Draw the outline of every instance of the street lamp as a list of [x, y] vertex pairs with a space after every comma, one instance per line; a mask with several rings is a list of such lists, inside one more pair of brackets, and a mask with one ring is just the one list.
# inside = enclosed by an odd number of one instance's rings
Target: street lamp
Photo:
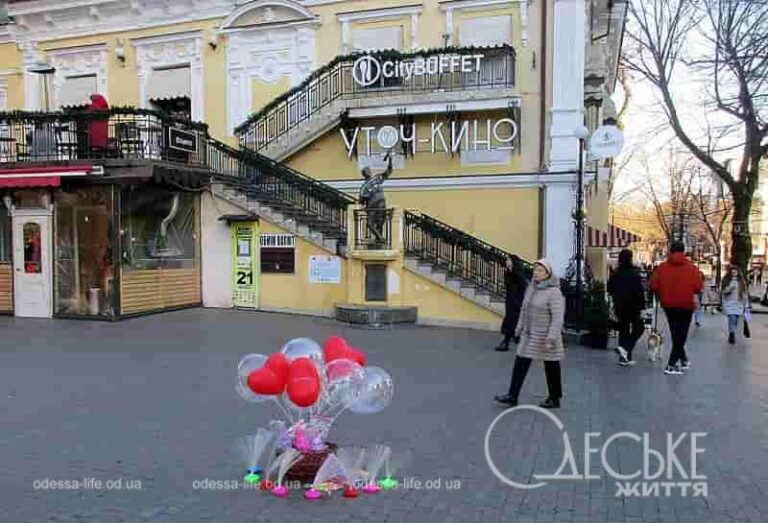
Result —
[[582, 324], [583, 302], [583, 287], [584, 243], [584, 168], [583, 164], [584, 158], [584, 143], [589, 134], [589, 130], [585, 126], [581, 125], [575, 129], [573, 133], [579, 142], [578, 171], [577, 206], [575, 219], [576, 233], [576, 250], [575, 254], [576, 270], [576, 295], [577, 325], [580, 329]]
[[34, 74], [39, 74], [43, 76], [44, 97], [45, 105], [45, 110], [46, 112], [50, 111], [49, 88], [48, 77], [56, 71], [55, 67], [43, 62], [39, 62], [28, 67], [27, 71]]

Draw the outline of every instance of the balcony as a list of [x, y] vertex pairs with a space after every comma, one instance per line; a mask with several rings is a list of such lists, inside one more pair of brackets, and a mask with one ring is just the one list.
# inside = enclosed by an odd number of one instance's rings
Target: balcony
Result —
[[[446, 111], [446, 105], [460, 111], [462, 103], [475, 102], [463, 110], [486, 110], [507, 107], [515, 85], [516, 56], [514, 48], [506, 46], [475, 48], [444, 48], [405, 54], [394, 51], [360, 54], [339, 57], [314, 72], [301, 84], [274, 100], [234, 130], [242, 146], [263, 152], [277, 159], [284, 158], [299, 146], [331, 129], [338, 124], [340, 112], [350, 111], [372, 116], [396, 114], [402, 106], [410, 113], [409, 106], [424, 105], [424, 112]], [[496, 108], [491, 102], [503, 105]]]
[[0, 163], [11, 167], [16, 166], [64, 163], [80, 160], [148, 160], [165, 161], [192, 167], [208, 168], [208, 154], [207, 125], [174, 118], [154, 111], [126, 108], [114, 108], [108, 111], [88, 113], [79, 111], [41, 113], [33, 112], [0, 113]]

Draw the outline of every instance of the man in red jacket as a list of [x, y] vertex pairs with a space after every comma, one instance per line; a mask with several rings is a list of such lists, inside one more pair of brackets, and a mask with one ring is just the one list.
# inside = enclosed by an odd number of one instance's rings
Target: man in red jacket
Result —
[[703, 281], [701, 273], [684, 254], [684, 244], [674, 241], [670, 247], [670, 253], [666, 261], [657, 268], [650, 279], [650, 288], [656, 295], [667, 316], [672, 342], [672, 348], [667, 366], [664, 370], [665, 374], [682, 374], [682, 370], [687, 370], [690, 366], [685, 350], [685, 345], [693, 313], [696, 309], [695, 296], [703, 291]]

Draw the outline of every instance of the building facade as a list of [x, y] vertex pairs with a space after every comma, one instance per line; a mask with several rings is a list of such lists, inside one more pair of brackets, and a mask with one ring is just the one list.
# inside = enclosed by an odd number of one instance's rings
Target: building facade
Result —
[[[347, 234], [357, 227], [353, 204], [363, 182], [362, 170], [383, 171], [391, 160], [392, 170], [384, 186], [394, 225], [391, 241], [407, 250], [409, 227], [438, 227], [475, 245], [465, 252], [513, 253], [528, 261], [546, 255], [563, 276], [574, 254], [574, 211], [578, 174], [579, 142], [573, 131], [584, 124], [592, 131], [616, 115], [611, 101], [627, 6], [607, 0], [451, 0], [397, 1], [277, 0], [87, 1], [74, 4], [41, 0], [8, 2], [9, 23], [0, 27], [0, 111], [67, 112], [85, 108], [92, 93], [103, 95], [110, 107], [133, 108], [161, 121], [121, 128], [110, 119], [110, 139], [119, 142], [121, 160], [132, 143], [143, 161], [169, 162], [167, 130], [188, 119], [206, 124], [192, 152], [182, 159], [188, 169], [227, 170], [211, 164], [205, 146], [240, 162], [240, 175], [265, 177], [265, 171], [277, 169], [279, 184], [296, 175], [303, 192], [333, 191], [335, 205], [349, 195], [349, 216], [332, 218], [346, 233], [333, 251], [289, 212], [274, 213], [271, 221], [263, 210], [280, 208], [266, 198], [239, 201], [224, 186], [179, 197], [178, 180], [155, 181], [154, 189], [161, 192], [156, 228], [179, 220], [179, 198], [185, 199], [193, 244], [198, 293], [180, 302], [158, 300], [143, 310], [157, 310], [157, 304], [235, 306], [230, 280], [238, 257], [231, 256], [231, 229], [250, 215], [259, 223], [259, 307], [330, 315], [335, 303], [382, 302], [366, 298], [367, 265], [385, 266], [385, 305], [420, 307], [420, 316], [493, 325], [499, 318], [499, 308], [460, 293], [450, 300], [451, 286], [414, 281], [420, 277], [396, 254], [355, 256]], [[612, 164], [584, 158], [589, 228], [608, 231], [607, 200], [601, 187]], [[112, 218], [103, 235], [126, 237], [118, 217], [127, 205], [125, 184], [109, 181], [93, 191], [108, 190], [110, 208], [101, 213]], [[54, 216], [70, 181], [47, 191], [7, 183], [8, 209], [21, 211], [22, 191], [45, 193]], [[8, 172], [18, 168], [31, 141], [0, 130]], [[322, 270], [317, 257], [340, 255], [339, 286], [312, 284], [311, 268]], [[115, 310], [131, 313], [119, 300], [106, 297], [107, 283], [79, 285], [79, 309], [93, 309], [92, 288]], [[605, 272], [605, 246], [587, 243], [587, 256], [596, 275]], [[82, 153], [77, 158], [87, 158], [87, 180], [110, 165]], [[7, 223], [5, 248], [0, 235], [0, 264], [16, 247]], [[450, 263], [476, 280], [488, 278], [451, 257]], [[51, 127], [57, 152], [65, 143], [60, 122]], [[70, 135], [82, 138], [89, 122], [70, 123]], [[73, 161], [58, 154], [44, 162], [50, 167]], [[123, 255], [103, 254], [117, 264], [126, 263]], [[149, 251], [156, 238], [143, 242]]]

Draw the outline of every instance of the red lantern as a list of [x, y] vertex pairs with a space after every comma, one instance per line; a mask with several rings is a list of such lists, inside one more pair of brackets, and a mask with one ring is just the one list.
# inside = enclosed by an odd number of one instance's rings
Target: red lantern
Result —
[[276, 374], [267, 368], [263, 367], [252, 372], [248, 375], [247, 382], [248, 386], [254, 393], [266, 395], [274, 395], [281, 394], [285, 388], [285, 380], [281, 380]]
[[287, 393], [290, 400], [296, 405], [303, 408], [313, 405], [318, 399], [320, 391], [320, 383], [318, 377], [300, 377], [290, 380], [287, 387]]

